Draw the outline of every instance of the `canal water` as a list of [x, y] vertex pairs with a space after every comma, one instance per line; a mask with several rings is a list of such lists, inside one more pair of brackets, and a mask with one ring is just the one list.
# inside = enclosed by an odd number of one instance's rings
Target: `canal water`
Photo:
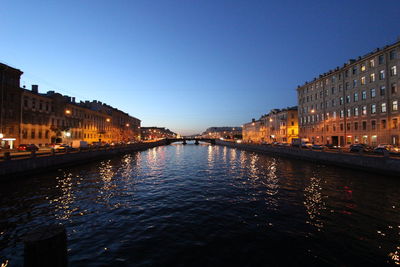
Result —
[[220, 146], [187, 144], [174, 144], [75, 167], [62, 169], [55, 172], [0, 184], [0, 263], [8, 260], [8, 266], [19, 266], [23, 264], [23, 247], [22, 238], [33, 229], [44, 224], [62, 224], [66, 226], [68, 237], [68, 254], [70, 266], [269, 266], [284, 265], [333, 266], [387, 265], [400, 263], [400, 180], [391, 177], [257, 154]]

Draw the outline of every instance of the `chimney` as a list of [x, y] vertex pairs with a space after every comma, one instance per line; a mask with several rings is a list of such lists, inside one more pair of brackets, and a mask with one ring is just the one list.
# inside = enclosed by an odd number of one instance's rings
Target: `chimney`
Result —
[[32, 85], [31, 88], [32, 92], [34, 93], [38, 93], [38, 85]]
[[75, 104], [75, 97], [73, 97], [71, 99], [73, 104], [74, 102]]

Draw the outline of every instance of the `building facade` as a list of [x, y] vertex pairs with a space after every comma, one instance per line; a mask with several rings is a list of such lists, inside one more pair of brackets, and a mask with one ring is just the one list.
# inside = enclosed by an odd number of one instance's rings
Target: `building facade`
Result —
[[299, 131], [298, 118], [298, 111], [297, 107], [290, 107], [283, 109], [272, 109], [269, 113], [264, 115], [258, 120], [253, 119], [252, 122], [243, 125], [243, 141], [251, 143], [271, 143], [275, 142], [284, 143], [291, 143], [293, 138], [298, 138]]
[[297, 88], [299, 108], [300, 136], [318, 144], [330, 144], [343, 146], [355, 143], [360, 143], [375, 146], [381, 143], [399, 145], [399, 94], [398, 90], [399, 84], [399, 65], [400, 42], [399, 42], [374, 51], [355, 60], [350, 60], [340, 68], [332, 70]]
[[177, 138], [178, 135], [170, 130], [165, 128], [166, 127], [141, 127], [141, 136], [142, 140], [146, 141], [149, 140], [155, 140], [169, 138]]
[[103, 143], [140, 141], [140, 120], [122, 111], [97, 101], [75, 102], [75, 98], [67, 96], [51, 91], [41, 94], [37, 85], [32, 85], [31, 91], [20, 87], [21, 71], [0, 63], [0, 107], [0, 147], [5, 148], [14, 148], [20, 144], [34, 144], [40, 147], [55, 143], [63, 143], [70, 144], [75, 140], [85, 141], [89, 143], [99, 142]]
[[202, 137], [207, 138], [215, 138], [234, 139], [241, 139], [242, 137], [242, 127], [229, 127], [225, 126], [223, 127], [210, 127], [206, 129], [206, 131], [201, 134]]

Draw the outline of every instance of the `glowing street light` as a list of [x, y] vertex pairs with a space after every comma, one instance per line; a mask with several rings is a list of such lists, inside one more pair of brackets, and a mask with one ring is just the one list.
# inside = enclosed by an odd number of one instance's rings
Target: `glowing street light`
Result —
[[67, 109], [65, 110], [65, 114], [69, 114], [67, 115], [71, 114], [71, 110]]
[[1, 140], [4, 136], [4, 134], [0, 133], [0, 138]]
[[311, 109], [311, 113], [315, 113], [315, 110], [313, 109]]
[[106, 122], [110, 122], [112, 120], [110, 118], [106, 118]]
[[131, 125], [128, 123], [127, 122], [126, 127], [129, 127]]

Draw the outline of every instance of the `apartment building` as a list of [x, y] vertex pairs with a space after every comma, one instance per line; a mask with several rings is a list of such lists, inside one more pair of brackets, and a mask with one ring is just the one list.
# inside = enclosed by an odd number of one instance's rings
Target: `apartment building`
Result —
[[141, 136], [142, 140], [153, 140], [167, 138], [176, 138], [177, 136], [177, 134], [168, 129], [164, 127], [141, 127]]
[[299, 129], [298, 120], [298, 111], [296, 106], [294, 107], [290, 107], [283, 109], [273, 109], [268, 113], [262, 116], [257, 120], [253, 119], [252, 122], [247, 123], [243, 125], [243, 141], [250, 143], [271, 143], [275, 142], [284, 143], [291, 143], [293, 138], [298, 138]]
[[336, 68], [320, 75], [311, 82], [307, 82], [297, 88], [299, 109], [300, 137], [307, 138], [313, 143], [322, 144], [330, 144], [343, 146], [347, 144], [360, 143], [375, 146], [382, 143], [399, 145], [399, 85], [400, 41], [383, 48], [379, 48], [363, 56], [350, 60], [341, 67]]
[[65, 143], [70, 144], [75, 140], [83, 140], [89, 143], [98, 142], [124, 142], [140, 140], [140, 120], [124, 112], [98, 101], [86, 101], [77, 103], [74, 98], [51, 91], [40, 93], [37, 85], [32, 85], [31, 91], [20, 87], [20, 79], [22, 71], [0, 63], [0, 107], [0, 147], [5, 148], [14, 148], [19, 144], [34, 144], [40, 146], [45, 146], [52, 143]]
[[232, 126], [234, 127], [228, 126], [224, 126], [220, 127], [210, 127], [205, 130], [201, 135], [202, 137], [207, 138], [217, 138], [234, 139], [238, 139], [242, 138], [242, 127]]

